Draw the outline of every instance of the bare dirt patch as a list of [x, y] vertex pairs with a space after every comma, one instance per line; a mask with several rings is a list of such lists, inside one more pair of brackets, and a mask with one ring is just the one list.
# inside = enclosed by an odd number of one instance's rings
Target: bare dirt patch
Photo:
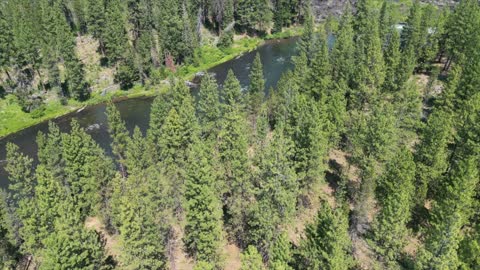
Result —
[[85, 227], [88, 229], [93, 229], [103, 237], [105, 241], [105, 248], [107, 255], [108, 255], [112, 256], [116, 261], [118, 259], [121, 253], [121, 248], [119, 242], [118, 235], [112, 235], [108, 233], [104, 225], [101, 221], [99, 217], [87, 217], [86, 221], [85, 222]]
[[228, 244], [224, 247], [225, 261], [225, 265], [224, 269], [233, 270], [237, 270], [241, 268], [241, 261], [240, 257], [241, 251], [237, 245], [233, 244]]

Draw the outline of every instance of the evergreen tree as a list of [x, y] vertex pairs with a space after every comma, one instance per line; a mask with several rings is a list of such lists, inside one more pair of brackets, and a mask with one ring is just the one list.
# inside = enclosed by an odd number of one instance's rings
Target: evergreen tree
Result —
[[331, 60], [333, 71], [333, 80], [336, 81], [344, 80], [349, 86], [352, 84], [354, 65], [355, 65], [354, 60], [355, 46], [354, 41], [353, 18], [351, 8], [349, 2], [347, 2], [345, 9], [344, 9], [338, 32], [336, 41], [333, 46], [331, 53]]
[[334, 209], [326, 202], [322, 202], [322, 205], [313, 223], [307, 226], [304, 239], [302, 240], [299, 251], [300, 255], [299, 265], [301, 269], [349, 269], [352, 265], [352, 259], [350, 254], [351, 244], [348, 232], [348, 223], [346, 215], [340, 208]]
[[67, 201], [63, 203], [61, 211], [62, 216], [55, 221], [55, 233], [52, 233], [45, 241], [46, 246], [43, 254], [42, 263], [39, 269], [100, 269], [104, 263], [104, 257], [103, 244], [99, 236], [96, 232], [86, 230], [81, 222], [81, 215], [79, 210], [75, 208], [71, 201]]
[[229, 70], [223, 86], [223, 91], [222, 100], [224, 104], [223, 108], [224, 113], [229, 110], [232, 110], [236, 108], [242, 108], [243, 95], [241, 88], [240, 83], [234, 74], [232, 70]]
[[[248, 147], [246, 130], [247, 130], [246, 122], [238, 108], [228, 109], [223, 116], [222, 127], [219, 136], [218, 148], [222, 170], [222, 179], [226, 188], [224, 191], [226, 199], [227, 214], [229, 218], [226, 223], [231, 233], [242, 247], [246, 239], [245, 234], [247, 210], [252, 196], [252, 183], [250, 179], [249, 170], [250, 166], [247, 154]], [[225, 88], [225, 92], [228, 94]]]
[[289, 270], [293, 269], [289, 264], [292, 260], [292, 254], [289, 240], [285, 232], [281, 234], [279, 234], [275, 240], [269, 253], [269, 261], [270, 269], [277, 270]]
[[202, 80], [199, 92], [199, 99], [197, 107], [197, 112], [200, 126], [202, 127], [202, 131], [203, 135], [207, 138], [211, 137], [215, 138], [218, 134], [220, 122], [221, 108], [220, 100], [217, 83], [214, 77], [210, 74], [206, 73]]
[[461, 229], [467, 222], [471, 214], [471, 209], [475, 192], [475, 188], [478, 183], [478, 159], [474, 156], [467, 156], [461, 160], [454, 162], [444, 182], [444, 194], [440, 200], [433, 206], [429, 229], [426, 238], [424, 248], [421, 249], [417, 259], [416, 269], [456, 269], [461, 265], [458, 256], [458, 248], [462, 238]]
[[316, 40], [315, 33], [314, 20], [311, 9], [309, 3], [305, 8], [304, 13], [305, 11], [304, 20], [304, 29], [301, 38], [300, 37], [298, 48], [300, 56], [304, 55], [308, 59], [314, 55], [315, 49]]
[[71, 96], [76, 100], [80, 101], [84, 101], [90, 97], [90, 92], [89, 87], [86, 81], [85, 82], [85, 77], [83, 65], [77, 58], [65, 61], [65, 65], [67, 70], [67, 87], [69, 91]]
[[362, 89], [363, 87], [370, 88], [377, 88], [382, 85], [385, 78], [384, 69], [384, 63], [382, 51], [382, 42], [380, 38], [378, 17], [374, 10], [371, 0], [359, 0], [356, 5], [357, 9], [355, 29], [355, 40], [357, 45], [356, 52], [356, 60], [357, 71], [355, 77], [355, 84], [357, 89], [362, 95], [366, 95], [366, 99], [369, 100], [370, 93], [365, 93], [366, 89]]
[[123, 248], [122, 259], [126, 266], [137, 269], [164, 269], [166, 266], [166, 247], [168, 234], [170, 227], [173, 203], [170, 198], [172, 190], [171, 185], [161, 171], [154, 167], [141, 171], [135, 171], [135, 174], [129, 175], [126, 181], [116, 182], [112, 199], [112, 211], [114, 214], [114, 221], [120, 234], [120, 242]]
[[122, 6], [123, 6], [119, 0], [106, 0], [105, 5], [105, 24], [101, 32], [103, 44], [105, 48], [105, 54], [108, 59], [110, 65], [114, 64], [123, 57], [126, 50], [127, 42], [123, 18], [122, 10]]
[[381, 10], [380, 8], [379, 24], [380, 40], [382, 41], [382, 45], [384, 45], [385, 46], [389, 33], [393, 27], [393, 22], [390, 2], [385, 0], [382, 3]]
[[222, 214], [220, 210], [221, 203], [215, 189], [215, 175], [208, 159], [207, 149], [200, 141], [196, 141], [192, 146], [189, 155], [189, 168], [187, 174], [185, 199], [186, 199], [186, 222], [184, 242], [189, 253], [198, 261], [205, 261], [214, 264], [219, 262], [219, 249], [222, 239], [222, 224], [221, 222]]
[[296, 95], [290, 107], [290, 115], [288, 120], [287, 131], [294, 143], [294, 152], [293, 159], [296, 172], [300, 182], [300, 189], [303, 191], [309, 190], [313, 183], [323, 180], [325, 164], [325, 159], [328, 148], [328, 135], [326, 127], [327, 121], [325, 114], [319, 110], [315, 101], [310, 99], [304, 95]]
[[452, 134], [452, 121], [451, 116], [440, 108], [434, 110], [428, 119], [427, 124], [422, 130], [420, 135], [421, 142], [418, 146], [415, 157], [417, 166], [416, 179], [417, 183], [416, 184], [417, 188], [416, 197], [417, 202], [422, 205], [427, 197], [428, 190], [434, 191], [438, 190], [440, 180], [442, 175], [446, 170], [448, 166], [448, 161], [447, 159], [449, 155], [448, 147]]
[[106, 157], [103, 151], [83, 129], [79, 125], [77, 121], [72, 121], [71, 126], [72, 128], [70, 134], [62, 134], [63, 156], [65, 163], [65, 167], [66, 179], [64, 179], [67, 189], [73, 197], [74, 203], [82, 212], [82, 217], [84, 217], [96, 209], [101, 200], [100, 191], [103, 186], [107, 184], [109, 179], [112, 175], [112, 163], [110, 159]]
[[95, 38], [101, 38], [99, 39], [101, 49], [103, 52], [103, 40], [100, 39], [103, 37], [103, 33], [106, 19], [105, 14], [105, 0], [87, 0], [87, 16], [86, 16], [88, 32]]
[[14, 238], [14, 234], [11, 222], [10, 214], [6, 200], [6, 193], [4, 190], [0, 190], [0, 259], [0, 267], [6, 269], [13, 268], [15, 264], [16, 260], [17, 252], [17, 247]]
[[320, 100], [321, 102], [325, 102], [327, 93], [331, 85], [331, 68], [329, 58], [328, 46], [327, 41], [325, 36], [321, 36], [323, 37], [318, 41], [319, 47], [316, 51], [312, 61], [306, 81], [308, 90], [310, 95], [316, 99], [314, 100]]
[[8, 70], [11, 64], [11, 59], [13, 56], [13, 34], [11, 30], [11, 26], [7, 18], [4, 13], [8, 11], [6, 6], [3, 2], [0, 6], [0, 50], [2, 53], [0, 56], [0, 70], [5, 72], [9, 80], [11, 80], [10, 74], [9, 74]]
[[263, 73], [263, 68], [260, 56], [257, 52], [250, 73], [250, 84], [248, 90], [248, 103], [250, 111], [254, 113], [257, 113], [262, 103], [264, 98], [265, 86], [265, 81]]
[[22, 154], [18, 146], [12, 143], [8, 143], [6, 148], [7, 150], [7, 154], [6, 158], [7, 162], [5, 169], [9, 174], [9, 189], [12, 193], [13, 200], [20, 203], [23, 199], [27, 199], [33, 197], [33, 188], [35, 184], [35, 178], [33, 172], [33, 160], [30, 158]]
[[127, 145], [125, 153], [125, 163], [127, 168], [129, 168], [129, 171], [134, 171], [138, 170], [141, 171], [146, 169], [150, 166], [154, 164], [153, 155], [152, 155], [149, 143], [140, 130], [137, 125], [134, 129], [133, 134], [131, 138], [127, 140]]
[[246, 30], [251, 29], [257, 29], [261, 31], [267, 30], [272, 20], [273, 15], [270, 9], [270, 2], [265, 0], [256, 0], [258, 1], [250, 0], [239, 0], [236, 4], [236, 14], [238, 18], [238, 24]]
[[475, 51], [475, 46], [476, 38], [479, 34], [480, 16], [480, 7], [477, 1], [471, 0], [464, 1], [461, 1], [456, 7], [453, 13], [450, 15], [446, 24], [446, 44], [451, 60], [461, 63], [466, 60], [466, 58], [470, 53]]
[[415, 174], [415, 165], [412, 155], [409, 150], [404, 148], [388, 163], [385, 174], [379, 180], [377, 186], [377, 199], [381, 208], [374, 225], [374, 237], [377, 241], [378, 247], [378, 252], [384, 256], [384, 259], [388, 265], [393, 264], [399, 259], [404, 246], [406, 245], [405, 238], [408, 234], [406, 225], [410, 218], [410, 213], [412, 206], [414, 191], [414, 187], [413, 182]]
[[386, 74], [384, 83], [382, 89], [387, 92], [390, 91], [395, 92], [402, 88], [402, 83], [398, 77], [398, 73], [401, 68], [400, 36], [397, 30], [392, 27], [388, 34], [389, 38], [384, 55], [386, 69], [385, 72]]
[[250, 243], [256, 245], [259, 251], [267, 257], [270, 247], [274, 241], [276, 232], [281, 224], [289, 223], [295, 212], [296, 200], [298, 193], [298, 185], [295, 173], [290, 158], [292, 154], [291, 150], [291, 143], [283, 134], [283, 128], [279, 127], [274, 132], [273, 138], [265, 147], [262, 152], [258, 166], [259, 170], [258, 180], [256, 182], [257, 191], [256, 198], [256, 203], [249, 211], [248, 231]]
[[126, 176], [125, 160], [126, 156], [127, 147], [129, 140], [129, 134], [121, 117], [120, 113], [113, 102], [111, 100], [107, 106], [108, 127], [108, 131], [112, 140], [112, 146], [111, 144], [113, 154], [117, 156], [118, 160], [123, 176]]
[[246, 250], [240, 255], [241, 259], [242, 265], [240, 269], [243, 270], [256, 269], [260, 270], [264, 270], [266, 268], [263, 264], [261, 255], [258, 253], [257, 249], [253, 246], [248, 246]]
[[417, 59], [416, 51], [421, 45], [422, 34], [421, 29], [421, 10], [420, 5], [418, 0], [416, 0], [410, 10], [409, 16], [408, 16], [405, 28], [402, 32], [401, 41], [402, 39], [402, 57], [401, 64], [402, 68], [399, 69], [398, 74], [399, 81], [400, 87], [409, 79], [412, 74], [414, 70]]

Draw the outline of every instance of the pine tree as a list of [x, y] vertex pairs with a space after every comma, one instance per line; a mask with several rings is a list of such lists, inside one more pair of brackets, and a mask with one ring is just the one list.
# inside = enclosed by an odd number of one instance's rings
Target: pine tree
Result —
[[0, 258], [2, 258], [0, 261], [0, 267], [5, 268], [3, 269], [13, 268], [16, 262], [17, 252], [18, 252], [14, 237], [9, 210], [6, 200], [6, 193], [4, 190], [0, 190]]
[[146, 170], [150, 166], [154, 164], [153, 158], [148, 140], [144, 137], [140, 129], [137, 125], [134, 129], [133, 134], [131, 138], [127, 140], [127, 145], [125, 153], [125, 164], [129, 171], [139, 171]]
[[384, 0], [382, 3], [381, 10], [380, 8], [379, 24], [380, 40], [382, 41], [382, 45], [388, 44], [387, 43], [387, 38], [390, 32], [393, 27], [393, 23], [391, 7], [390, 3], [388, 1]]
[[185, 199], [186, 201], [186, 222], [184, 242], [189, 253], [198, 261], [205, 261], [214, 264], [219, 262], [219, 249], [222, 239], [222, 225], [221, 221], [222, 215], [220, 211], [221, 207], [221, 203], [215, 189], [215, 175], [211, 166], [207, 152], [207, 148], [200, 141], [196, 141], [192, 146], [189, 155], [189, 168], [187, 174]]
[[246, 121], [237, 107], [233, 107], [232, 109], [228, 108], [223, 117], [222, 125], [218, 140], [218, 148], [222, 170], [222, 180], [225, 186], [224, 195], [227, 199], [226, 200], [227, 211], [229, 218], [226, 223], [232, 235], [239, 243], [241, 247], [246, 239], [245, 235], [246, 219], [247, 211], [252, 195], [252, 185], [249, 173], [249, 160], [247, 155], [248, 145], [246, 132], [247, 128]]
[[125, 22], [123, 21], [122, 6], [121, 2], [118, 0], [106, 0], [105, 9], [105, 24], [101, 32], [103, 44], [105, 48], [105, 54], [108, 59], [110, 65], [114, 64], [123, 57], [126, 50], [125, 49], [127, 46], [127, 40], [124, 26]]
[[334, 209], [326, 202], [322, 202], [322, 205], [313, 223], [307, 226], [305, 236], [300, 245], [300, 261], [298, 262], [301, 269], [349, 269], [352, 265], [352, 259], [350, 254], [351, 244], [348, 232], [348, 223], [346, 215], [340, 208]]
[[223, 86], [223, 90], [222, 99], [224, 106], [223, 111], [232, 110], [235, 108], [242, 108], [243, 95], [241, 88], [240, 83], [234, 74], [232, 70], [229, 70]]
[[202, 80], [199, 92], [199, 99], [197, 107], [197, 112], [200, 125], [202, 129], [203, 136], [207, 138], [211, 137], [216, 138], [219, 130], [221, 110], [221, 106], [217, 82], [213, 76], [207, 73], [206, 73]]
[[461, 63], [466, 60], [466, 57], [475, 51], [475, 46], [476, 38], [479, 34], [480, 16], [480, 7], [477, 1], [471, 0], [464, 1], [461, 1], [456, 7], [453, 13], [450, 15], [446, 24], [446, 44], [451, 60]]
[[22, 248], [24, 251], [32, 253], [42, 246], [38, 237], [37, 220], [37, 212], [36, 205], [34, 201], [34, 195], [35, 177], [32, 166], [33, 160], [20, 152], [18, 146], [8, 142], [7, 147], [7, 163], [5, 169], [9, 175], [9, 186], [14, 204], [16, 217], [19, 218], [14, 220], [13, 228], [17, 234], [17, 231], [23, 241]]
[[323, 180], [325, 164], [325, 158], [328, 147], [328, 135], [325, 127], [328, 121], [324, 113], [319, 110], [318, 103], [304, 95], [296, 95], [290, 107], [290, 114], [286, 128], [294, 143], [294, 152], [293, 159], [296, 172], [300, 182], [300, 189], [304, 191], [308, 190], [313, 183]]
[[385, 78], [384, 69], [384, 64], [382, 50], [382, 42], [380, 38], [378, 17], [374, 10], [371, 0], [361, 0], [357, 2], [357, 9], [355, 31], [355, 40], [357, 45], [356, 54], [357, 63], [356, 61], [357, 71], [355, 77], [356, 90], [366, 96], [366, 100], [370, 100], [372, 94], [366, 93], [364, 87], [372, 89], [373, 88], [377, 88], [382, 85]]
[[62, 146], [61, 133], [58, 126], [52, 122], [48, 122], [48, 133], [44, 135], [41, 131], [37, 136], [37, 144], [38, 148], [37, 155], [39, 162], [45, 166], [50, 172], [51, 170], [52, 175], [58, 179], [63, 179], [64, 175], [64, 163], [62, 155]]
[[378, 246], [378, 252], [384, 256], [384, 259], [388, 265], [393, 264], [399, 259], [402, 251], [406, 243], [405, 238], [408, 232], [406, 225], [410, 220], [410, 216], [414, 194], [414, 187], [413, 182], [415, 175], [415, 165], [412, 154], [409, 150], [404, 148], [400, 150], [394, 158], [390, 161], [386, 167], [386, 171], [383, 176], [379, 179], [377, 186], [377, 200], [381, 208], [374, 224], [374, 233]]
[[355, 48], [354, 39], [353, 20], [351, 8], [349, 2], [347, 2], [345, 9], [344, 9], [338, 32], [336, 41], [334, 44], [331, 52], [333, 73], [333, 80], [338, 81], [343, 80], [350, 86], [352, 83], [354, 67], [354, 58]]
[[431, 219], [424, 246], [419, 253], [416, 266], [417, 269], [456, 269], [461, 265], [458, 256], [458, 248], [462, 238], [461, 229], [467, 222], [471, 214], [471, 209], [475, 192], [475, 187], [478, 183], [478, 159], [474, 156], [467, 156], [453, 164], [444, 182], [444, 193], [441, 199], [433, 206]]
[[297, 180], [291, 159], [291, 141], [284, 137], [284, 132], [282, 127], [278, 127], [274, 132], [272, 140], [268, 142], [260, 155], [258, 167], [259, 172], [256, 183], [257, 190], [256, 199], [256, 204], [250, 208], [248, 226], [249, 243], [254, 244], [263, 255], [267, 256], [270, 248], [276, 237], [276, 232], [281, 225], [289, 222], [293, 217], [295, 212], [296, 200], [298, 193], [298, 185]]
[[117, 227], [120, 234], [120, 239], [124, 252], [122, 255], [122, 261], [129, 267], [137, 269], [164, 269], [166, 265], [166, 258], [165, 254], [167, 241], [167, 235], [170, 228], [170, 223], [172, 212], [171, 185], [161, 171], [154, 167], [151, 167], [146, 170], [138, 171], [134, 174], [129, 175], [128, 179], [119, 183], [120, 186], [115, 186], [114, 189], [112, 212], [115, 213], [114, 218]]
[[164, 123], [165, 119], [169, 113], [172, 107], [172, 103], [171, 100], [173, 99], [172, 95], [172, 91], [168, 91], [167, 93], [162, 93], [157, 96], [152, 103], [150, 113], [149, 130], [148, 128], [147, 136], [149, 140], [153, 145], [155, 154], [157, 155], [159, 151], [158, 146], [158, 142], [162, 136], [161, 129]]
[[[316, 41], [314, 25], [314, 20], [311, 9], [309, 3], [305, 8], [304, 13], [305, 11], [304, 20], [304, 29], [298, 45], [299, 55], [303, 55], [309, 59], [314, 54]], [[306, 63], [310, 63], [309, 61]]]
[[83, 217], [94, 211], [101, 200], [100, 191], [103, 186], [107, 184], [111, 176], [113, 164], [110, 159], [106, 157], [103, 151], [93, 140], [79, 125], [77, 121], [72, 121], [71, 126], [72, 128], [70, 134], [62, 134], [63, 156], [65, 163], [65, 172], [67, 177], [64, 180], [68, 190], [74, 198], [74, 204], [81, 209]]
[[417, 166], [416, 179], [417, 192], [416, 199], [418, 204], [423, 205], [424, 201], [427, 197], [428, 191], [434, 192], [438, 190], [440, 180], [442, 175], [446, 170], [448, 166], [448, 158], [449, 154], [448, 147], [452, 134], [452, 120], [450, 115], [442, 110], [442, 108], [436, 108], [429, 117], [426, 125], [422, 130], [420, 134], [421, 142], [418, 146], [415, 157]]
[[2, 53], [0, 56], [0, 70], [5, 72], [9, 80], [11, 80], [10, 74], [9, 74], [8, 70], [11, 64], [11, 59], [13, 56], [13, 34], [11, 30], [11, 26], [4, 13], [8, 11], [6, 6], [3, 2], [0, 6], [0, 50]]
[[260, 270], [264, 270], [266, 268], [263, 264], [261, 255], [258, 253], [257, 249], [253, 246], [248, 246], [246, 250], [240, 255], [241, 259], [242, 265], [240, 269], [243, 270], [256, 269]]
[[[105, 0], [87, 0], [87, 27], [88, 31], [93, 37], [98, 38], [103, 37], [103, 33], [106, 19], [105, 14]], [[100, 38], [100, 43], [101, 51], [103, 51], [103, 42]]]
[[265, 81], [263, 73], [263, 68], [260, 56], [257, 52], [250, 72], [250, 84], [248, 90], [248, 102], [249, 108], [252, 113], [257, 113], [262, 103], [264, 98], [265, 86]]
[[416, 51], [421, 45], [422, 34], [421, 29], [421, 17], [422, 15], [420, 5], [418, 0], [416, 0], [410, 10], [409, 16], [408, 16], [405, 28], [402, 32], [401, 40], [403, 41], [402, 48], [402, 57], [401, 64], [402, 68], [398, 72], [399, 79], [399, 83], [402, 84], [406, 82], [409, 78], [414, 70], [417, 59]]
[[327, 93], [331, 85], [331, 68], [329, 58], [328, 46], [327, 42], [327, 38], [324, 34], [318, 42], [319, 48], [315, 53], [313, 57], [307, 78], [307, 87], [310, 95], [316, 99], [314, 100], [320, 100], [321, 102], [325, 102]]
[[402, 86], [402, 81], [401, 83], [398, 77], [399, 68], [401, 70], [401, 61], [400, 40], [400, 36], [397, 30], [392, 27], [388, 34], [389, 38], [384, 55], [386, 70], [385, 82], [382, 87], [383, 91], [387, 92], [389, 91], [394, 92], [399, 91]]
[[83, 101], [89, 98], [90, 96], [89, 86], [85, 80], [85, 74], [83, 65], [77, 58], [73, 58], [75, 59], [68, 60], [65, 64], [67, 71], [67, 87], [71, 95], [74, 99], [79, 101]]
[[9, 189], [12, 193], [12, 197], [14, 201], [19, 202], [23, 199], [27, 199], [33, 197], [34, 192], [33, 191], [35, 180], [33, 172], [33, 160], [30, 158], [22, 154], [18, 146], [14, 144], [8, 143], [6, 148], [7, 150], [7, 154], [6, 158], [7, 162], [5, 169], [9, 174]]
[[51, 224], [55, 224], [56, 219], [60, 217], [60, 210], [59, 208], [61, 204], [65, 199], [65, 190], [60, 179], [56, 178], [48, 168], [43, 164], [37, 165], [36, 172], [37, 184], [35, 188], [35, 197], [34, 202], [36, 206], [37, 216], [37, 222], [36, 226], [38, 230], [38, 237], [43, 242], [52, 233], [54, 233], [54, 229]]
[[126, 156], [126, 150], [129, 140], [129, 134], [121, 117], [120, 113], [113, 102], [111, 100], [107, 106], [108, 130], [109, 134], [112, 139], [111, 145], [113, 154], [117, 156], [119, 163], [123, 176], [126, 176], [125, 160]]
[[100, 269], [104, 264], [105, 255], [103, 249], [104, 244], [96, 232], [85, 229], [82, 224], [80, 211], [73, 205], [71, 201], [67, 200], [62, 206], [60, 218], [56, 219], [55, 226], [55, 233], [52, 233], [45, 241], [45, 249], [43, 253], [42, 263], [39, 269]]
[[269, 253], [269, 261], [270, 269], [277, 270], [289, 270], [294, 269], [288, 265], [292, 260], [291, 244], [290, 243], [287, 235], [284, 231], [284, 233], [279, 234], [275, 240]]

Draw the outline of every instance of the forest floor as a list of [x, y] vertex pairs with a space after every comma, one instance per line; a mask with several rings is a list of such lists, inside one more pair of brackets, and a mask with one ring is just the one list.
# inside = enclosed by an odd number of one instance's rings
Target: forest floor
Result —
[[[48, 93], [42, 93], [45, 103], [40, 110], [29, 113], [22, 111], [16, 96], [9, 94], [0, 99], [0, 139], [18, 131], [51, 119], [57, 118], [85, 107], [105, 102], [112, 99], [125, 98], [132, 98], [146, 96], [154, 96], [168, 88], [168, 84], [164, 79], [145, 86], [137, 85], [128, 90], [120, 90], [118, 85], [113, 82], [113, 68], [100, 66], [100, 56], [96, 50], [98, 46], [97, 41], [90, 37], [85, 36], [77, 38], [77, 53], [85, 66], [86, 79], [91, 86], [91, 98], [82, 102], [69, 99], [67, 104], [63, 105], [58, 97], [53, 97]], [[179, 78], [187, 81], [193, 79], [197, 72], [203, 71], [230, 60], [246, 52], [254, 50], [266, 40], [270, 39], [291, 37], [301, 34], [301, 27], [291, 27], [280, 33], [266, 36], [262, 38], [243, 35], [236, 36], [233, 45], [226, 49], [220, 49], [208, 42], [198, 49], [198, 57], [195, 64], [184, 65], [178, 66], [176, 74]]]

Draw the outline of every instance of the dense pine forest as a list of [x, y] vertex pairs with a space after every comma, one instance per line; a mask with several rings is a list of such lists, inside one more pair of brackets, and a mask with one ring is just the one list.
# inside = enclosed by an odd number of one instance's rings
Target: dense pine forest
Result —
[[[75, 120], [71, 122], [71, 131], [63, 132], [52, 122], [47, 133], [37, 134], [37, 159], [24, 155], [15, 144], [8, 143], [5, 168], [9, 174], [9, 188], [0, 193], [0, 269], [214, 269], [271, 270], [316, 269], [402, 269], [475, 270], [480, 268], [480, 3], [476, 0], [463, 0], [453, 7], [441, 8], [414, 0], [401, 22], [394, 1], [359, 0], [346, 6], [342, 16], [317, 25], [310, 1], [282, 0], [222, 0], [196, 1], [104, 0], [21, 0], [0, 2], [0, 65], [5, 78], [4, 90], [19, 97], [28, 109], [43, 101], [34, 94], [39, 91], [56, 91], [61, 96], [87, 100], [89, 93], [81, 59], [77, 57], [74, 33], [93, 36], [104, 65], [115, 67], [115, 79], [127, 88], [135, 82], [146, 83], [165, 70], [170, 86], [156, 97], [151, 108], [148, 131], [128, 130], [114, 102], [108, 103], [107, 112], [112, 155], [108, 155]], [[198, 97], [193, 96], [184, 81], [175, 76], [175, 66], [195, 60], [200, 29], [205, 27], [218, 34], [218, 46], [231, 46], [235, 33], [261, 34], [294, 24], [302, 24], [304, 29], [299, 41], [293, 70], [285, 72], [275, 88], [266, 89], [261, 57], [257, 56], [250, 70], [250, 85], [244, 90], [231, 70], [222, 86], [208, 72], [202, 77]]]

